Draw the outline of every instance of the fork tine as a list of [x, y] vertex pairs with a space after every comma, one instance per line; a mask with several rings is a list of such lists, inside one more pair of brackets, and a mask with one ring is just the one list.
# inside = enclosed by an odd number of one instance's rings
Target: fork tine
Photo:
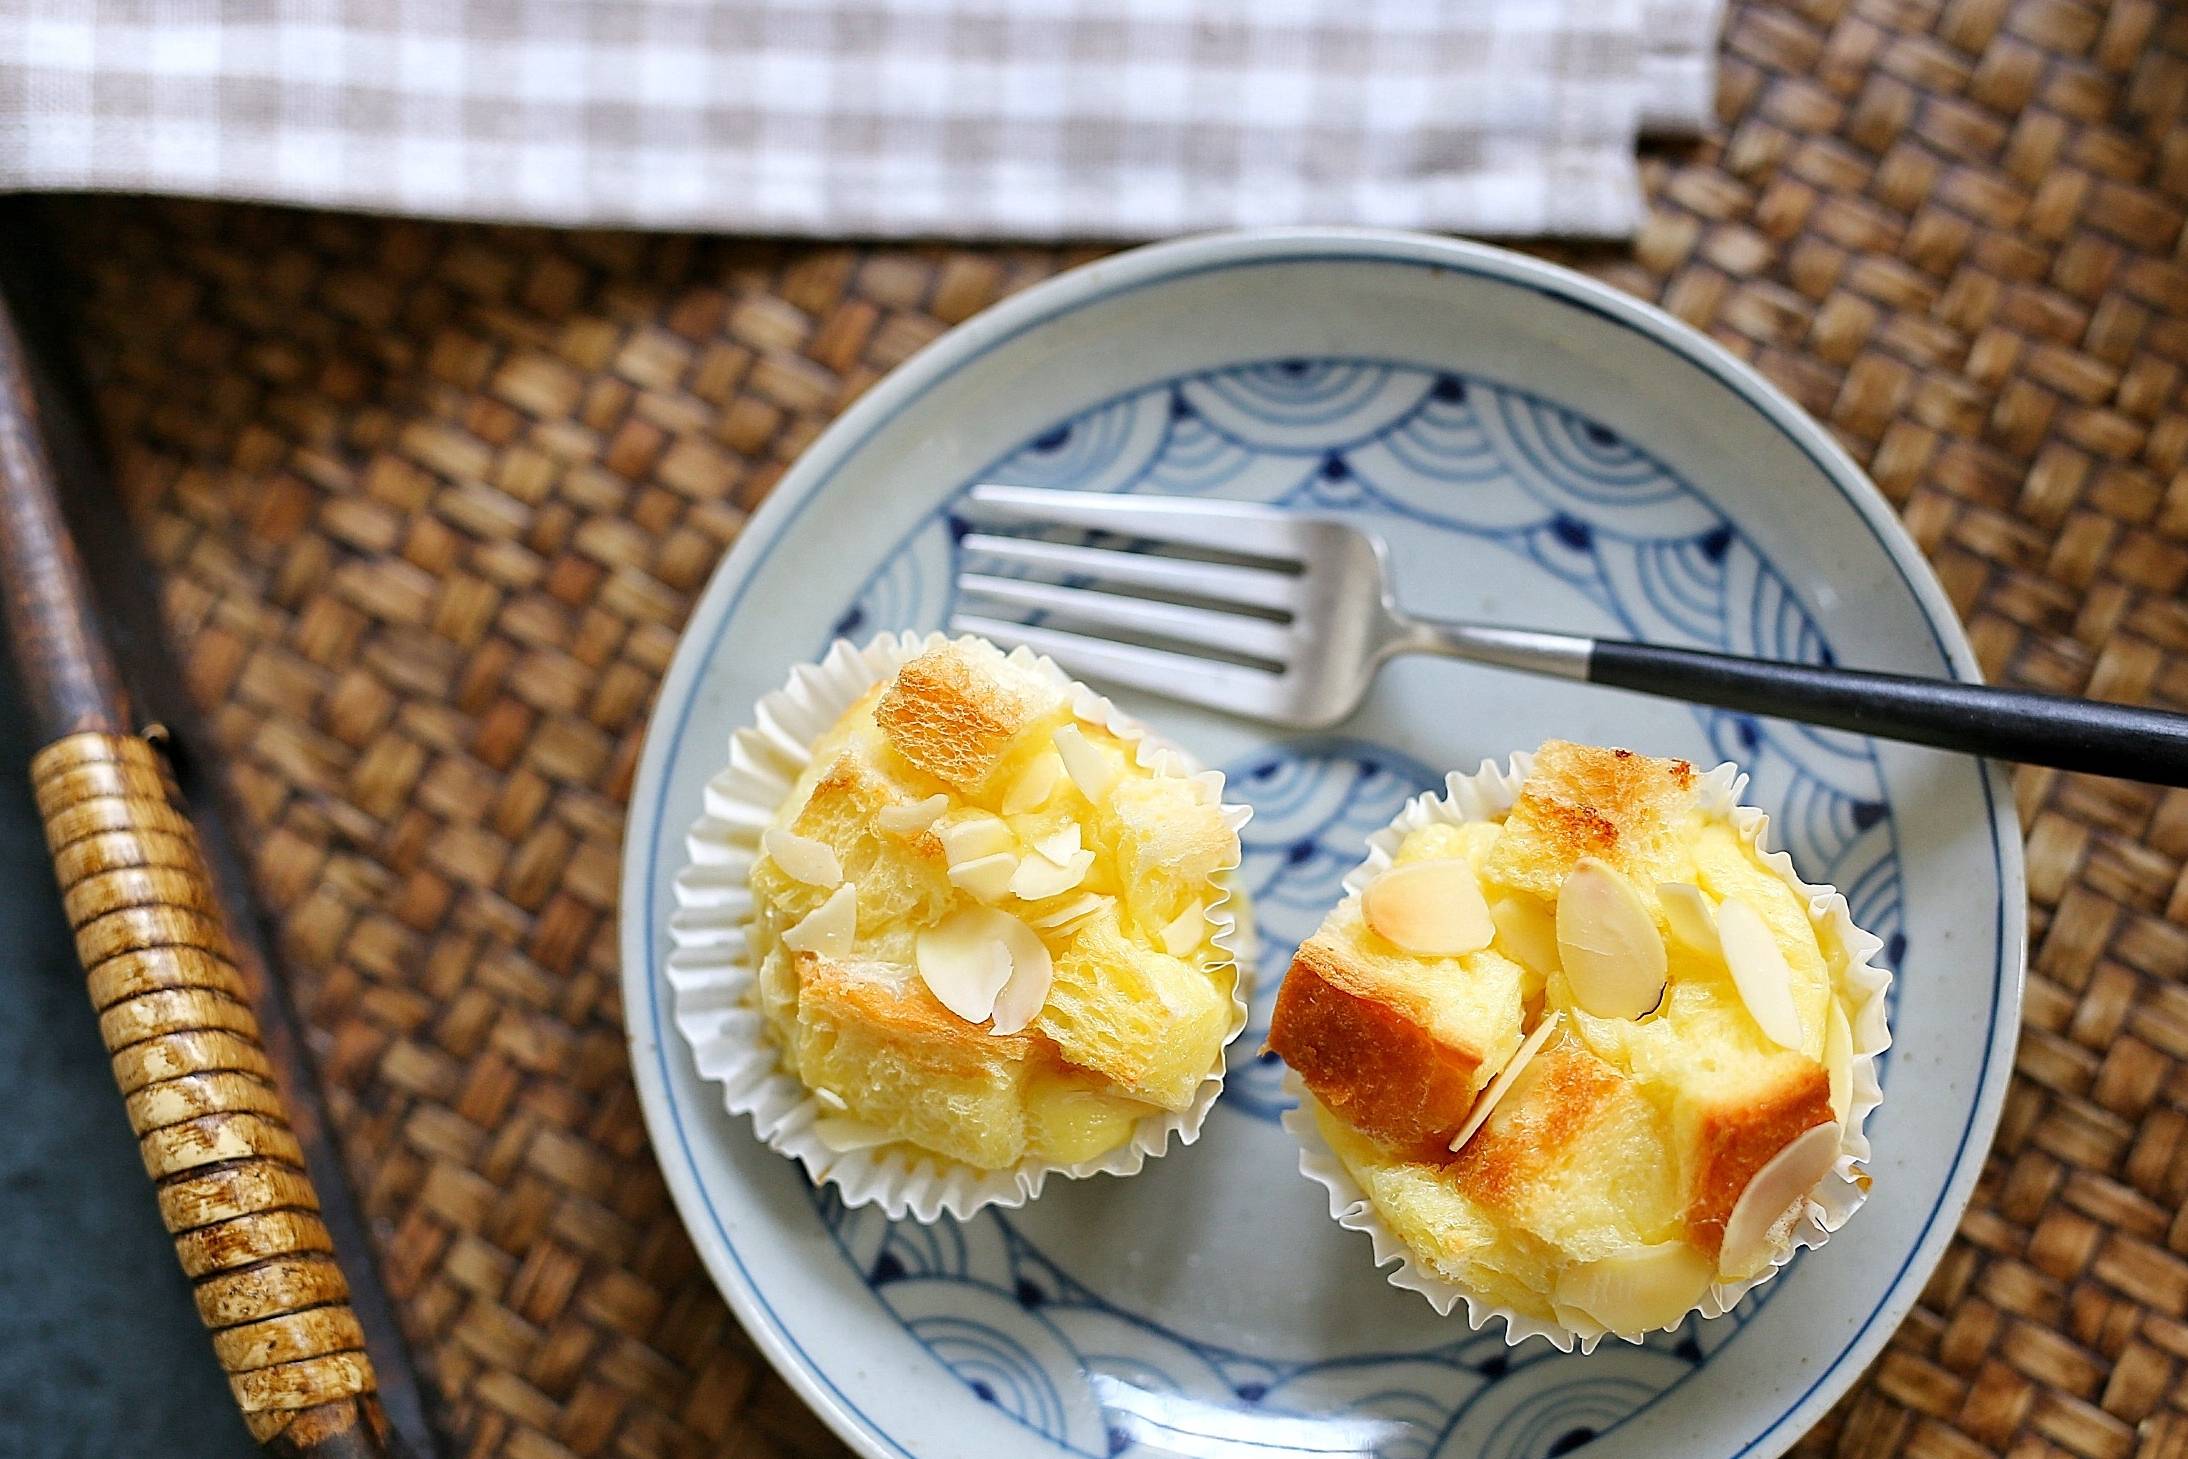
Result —
[[1071, 672], [1234, 713], [1265, 718], [1277, 714], [1279, 677], [1265, 670], [1200, 659], [1184, 654], [1117, 643], [1064, 631], [960, 612], [952, 615], [951, 627], [954, 632], [973, 633], [1004, 644], [1020, 644], [1053, 658]]
[[1283, 664], [1293, 658], [1293, 631], [1285, 625], [1230, 613], [1029, 580], [966, 573], [958, 579], [960, 591], [1028, 610], [1057, 614], [1091, 627], [1160, 637], [1197, 648], [1217, 650]]
[[1101, 583], [1166, 590], [1219, 602], [1276, 610], [1293, 610], [1299, 605], [1303, 580], [1298, 576], [1248, 567], [970, 532], [960, 543], [962, 550], [1021, 567], [1099, 579]]
[[1304, 556], [1313, 526], [1311, 521], [1281, 510], [1256, 504], [1200, 499], [1149, 498], [1097, 492], [1065, 491], [984, 484], [972, 487], [969, 499], [990, 514], [1033, 525], [1057, 525], [1122, 534], [1209, 550], [1295, 561]]

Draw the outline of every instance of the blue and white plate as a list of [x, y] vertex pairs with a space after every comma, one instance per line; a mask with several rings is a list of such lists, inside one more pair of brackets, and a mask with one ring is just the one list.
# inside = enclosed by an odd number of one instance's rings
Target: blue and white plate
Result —
[[[1907, 672], [1973, 676], [1973, 658], [1941, 590], [1873, 487], [1811, 420], [1732, 356], [1657, 311], [1570, 273], [1499, 250], [1397, 234], [1291, 230], [1184, 241], [1107, 259], [1026, 292], [958, 329], [884, 381], [819, 439], [753, 520], [699, 602], [661, 695], [634, 791], [623, 870], [624, 992], [634, 1069], [655, 1149], [698, 1251], [756, 1342], [830, 1425], [866, 1456], [1192, 1456], [1196, 1459], [1557, 1455], [1771, 1456], [1791, 1443], [1877, 1354], [1943, 1251], [1981, 1165], [2007, 1084], [2025, 947], [2018, 826], [2001, 775], [1965, 758], [1438, 661], [1399, 661], [1339, 733], [1308, 739], [1129, 695], [1119, 701], [1230, 774], [1233, 796], [1255, 805], [1244, 870], [1260, 919], [1262, 985], [1228, 1085], [1200, 1140], [1132, 1177], [1054, 1185], [1028, 1208], [926, 1227], [841, 1208], [727, 1114], [672, 1027], [662, 972], [671, 883], [704, 784], [757, 698], [836, 635], [940, 626], [950, 614], [959, 494], [976, 481], [1255, 500], [1347, 515], [1388, 535], [1406, 605], [1433, 613]], [[1376, 827], [1448, 767], [1469, 768], [1554, 735], [1742, 765], [1804, 875], [1840, 885], [1899, 973], [1869, 1203], [1846, 1229], [1728, 1317], [1581, 1357], [1471, 1331], [1381, 1281], [1363, 1238], [1334, 1226], [1282, 1129], [1278, 1069], [1254, 1058], [1278, 976]]]

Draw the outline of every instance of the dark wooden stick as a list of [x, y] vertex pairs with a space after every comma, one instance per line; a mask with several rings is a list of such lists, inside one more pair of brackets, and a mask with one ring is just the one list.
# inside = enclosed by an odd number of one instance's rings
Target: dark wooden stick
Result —
[[32, 779], [88, 984], [160, 1207], [247, 1425], [270, 1454], [340, 1459], [407, 1454], [384, 1419], [373, 1365], [297, 1131], [249, 999], [253, 980], [245, 973], [206, 859], [159, 750], [134, 732], [129, 703], [63, 516], [30, 366], [12, 315], [0, 299], [0, 598], [43, 748], [32, 760]]
[[40, 414], [20, 339], [4, 304], [0, 304], [0, 506], [4, 520], [7, 622], [24, 674], [24, 686], [43, 743], [82, 731], [125, 732], [129, 727], [127, 697], [97, 624], [76, 550], [68, 535], [53, 486], [55, 478], [39, 426]]

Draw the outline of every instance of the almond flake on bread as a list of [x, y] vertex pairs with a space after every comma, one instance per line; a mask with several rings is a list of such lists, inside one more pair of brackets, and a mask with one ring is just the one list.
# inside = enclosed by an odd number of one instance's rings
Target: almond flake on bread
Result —
[[1007, 925], [1016, 922], [1005, 914], [984, 907], [960, 910], [936, 925], [918, 932], [915, 945], [915, 965], [923, 983], [943, 1007], [970, 1025], [988, 1021], [996, 1001], [1013, 972], [1013, 949], [1006, 940]]
[[1683, 1148], [1687, 1175], [1684, 1221], [1689, 1241], [1715, 1258], [1733, 1207], [1756, 1174], [1807, 1129], [1832, 1121], [1829, 1075], [1820, 1064], [1789, 1052], [1759, 1065], [1748, 1066], [1737, 1079], [1726, 1079], [1715, 1089], [1682, 1091], [1674, 1108], [1674, 1132]]
[[1598, 1017], [1637, 1019], [1657, 1008], [1665, 991], [1668, 968], [1666, 944], [1649, 909], [1625, 876], [1599, 858], [1585, 857], [1566, 878], [1554, 912], [1559, 959], [1575, 1001], [1582, 1010]]
[[1718, 926], [1724, 961], [1745, 1006], [1763, 1032], [1782, 1048], [1799, 1049], [1802, 1041], [1801, 1021], [1793, 998], [1790, 966], [1771, 928], [1753, 908], [1737, 898], [1728, 898], [1719, 910]]
[[911, 835], [927, 829], [949, 809], [948, 796], [938, 793], [919, 801], [893, 804], [881, 807], [876, 813], [875, 822], [881, 830], [896, 835]]
[[1524, 1041], [1477, 1099], [1466, 1122], [1447, 1147], [1454, 1153], [1461, 1151], [1472, 1137], [1495, 1111], [1496, 1107], [1542, 1047], [1556, 1032], [1563, 1014], [1553, 1009], [1543, 1021]]
[[1754, 1274], [1789, 1243], [1790, 1229], [1806, 1208], [1809, 1196], [1836, 1164], [1840, 1151], [1841, 1128], [1834, 1122], [1809, 1127], [1779, 1151], [1750, 1181], [1727, 1217], [1718, 1263], [1727, 1276], [1741, 1280]]
[[1010, 893], [1020, 863], [1020, 859], [1007, 851], [953, 863], [947, 872], [950, 882], [982, 902], [998, 902]]
[[1454, 858], [1439, 858], [1392, 866], [1363, 888], [1362, 907], [1367, 925], [1386, 940], [1412, 954], [1426, 957], [1455, 956], [1491, 945], [1496, 928], [1474, 871], [1465, 860]]
[[793, 951], [840, 958], [849, 954], [855, 941], [858, 915], [855, 884], [842, 883], [815, 909], [782, 933], [782, 944]]
[[762, 850], [788, 875], [797, 880], [821, 888], [833, 888], [843, 881], [842, 867], [834, 849], [826, 843], [782, 829], [769, 829], [762, 834]]
[[1063, 725], [1054, 731], [1052, 743], [1062, 765], [1075, 786], [1090, 804], [1101, 805], [1121, 777], [1123, 768], [1116, 758], [1098, 749], [1077, 723]]

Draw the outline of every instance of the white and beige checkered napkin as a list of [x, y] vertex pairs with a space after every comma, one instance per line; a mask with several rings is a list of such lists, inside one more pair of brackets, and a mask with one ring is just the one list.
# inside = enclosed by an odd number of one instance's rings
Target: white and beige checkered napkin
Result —
[[1637, 134], [1700, 130], [1711, 107], [1719, 0], [721, 0], [0, 0], [0, 190], [119, 188], [466, 217], [841, 236], [1136, 238], [1255, 223], [1348, 223], [1501, 234], [1621, 235], [1638, 222]]

